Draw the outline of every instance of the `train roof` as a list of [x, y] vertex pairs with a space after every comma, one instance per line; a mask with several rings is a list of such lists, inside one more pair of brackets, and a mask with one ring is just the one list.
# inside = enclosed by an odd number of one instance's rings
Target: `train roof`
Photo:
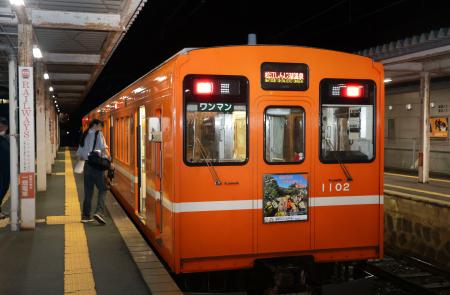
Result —
[[317, 50], [343, 55], [349, 55], [363, 59], [370, 60], [371, 62], [375, 62], [372, 58], [359, 55], [354, 53], [350, 53], [339, 51], [327, 49], [318, 48], [305, 46], [292, 45], [270, 44], [261, 44], [251, 45], [244, 44], [240, 45], [228, 45], [209, 47], [192, 47], [184, 48], [173, 55], [164, 61], [154, 68], [150, 70], [131, 83], [126, 86], [121, 90], [87, 113], [86, 116], [93, 112], [97, 109], [107, 103], [118, 94], [135, 83], [139, 81], [151, 73], [157, 70], [169, 62], [179, 57], [179, 56], [188, 54], [192, 51], [198, 51], [215, 49], [219, 49], [241, 47], [247, 48], [252, 47], [285, 47], [304, 48], [308, 49]]

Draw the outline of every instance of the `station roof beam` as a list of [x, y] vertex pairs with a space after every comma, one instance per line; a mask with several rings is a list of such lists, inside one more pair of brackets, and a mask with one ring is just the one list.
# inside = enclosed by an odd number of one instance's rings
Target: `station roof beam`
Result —
[[[69, 93], [77, 93], [78, 105], [81, 104], [109, 59], [145, 4], [148, 0], [124, 0], [90, 1], [81, 0], [65, 1], [43, 0], [25, 0], [25, 6], [11, 6], [9, 0], [0, 0], [0, 43], [8, 44], [13, 48], [17, 48], [17, 24], [22, 23], [27, 23], [32, 25], [34, 33], [34, 43], [41, 49], [43, 56], [44, 70], [48, 73], [50, 78], [46, 83], [53, 86], [55, 90], [53, 94], [59, 98]], [[7, 69], [7, 58], [0, 53], [0, 71]], [[60, 105], [65, 110], [76, 110], [65, 107], [67, 102], [61, 101]], [[0, 84], [7, 81], [0, 74]]]

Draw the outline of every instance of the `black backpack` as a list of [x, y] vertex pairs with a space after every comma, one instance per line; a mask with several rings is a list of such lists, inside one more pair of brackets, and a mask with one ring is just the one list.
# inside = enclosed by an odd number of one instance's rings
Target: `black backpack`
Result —
[[96, 131], [92, 151], [89, 153], [87, 163], [92, 167], [98, 170], [105, 171], [105, 170], [109, 170], [111, 166], [111, 163], [109, 159], [103, 157], [98, 153], [94, 151], [95, 149], [96, 144], [99, 131]]

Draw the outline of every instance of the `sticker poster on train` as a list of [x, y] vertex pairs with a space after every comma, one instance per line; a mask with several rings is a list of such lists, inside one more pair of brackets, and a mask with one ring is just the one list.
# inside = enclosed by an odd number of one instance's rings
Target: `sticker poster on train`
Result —
[[308, 220], [308, 182], [306, 174], [264, 174], [264, 188], [263, 213], [264, 223]]

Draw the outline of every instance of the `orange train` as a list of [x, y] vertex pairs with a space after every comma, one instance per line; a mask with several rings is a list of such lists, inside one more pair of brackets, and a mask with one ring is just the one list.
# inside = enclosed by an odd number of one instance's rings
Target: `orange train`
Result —
[[259, 259], [275, 259], [283, 257], [312, 257], [315, 262], [352, 261], [381, 258], [383, 254], [383, 124], [384, 99], [383, 67], [369, 58], [327, 50], [290, 46], [231, 46], [212, 48], [183, 50], [90, 112], [83, 120], [84, 127], [93, 117], [105, 121], [104, 134], [113, 156], [116, 170], [112, 191], [147, 236], [174, 273], [182, 273], [249, 268]]

